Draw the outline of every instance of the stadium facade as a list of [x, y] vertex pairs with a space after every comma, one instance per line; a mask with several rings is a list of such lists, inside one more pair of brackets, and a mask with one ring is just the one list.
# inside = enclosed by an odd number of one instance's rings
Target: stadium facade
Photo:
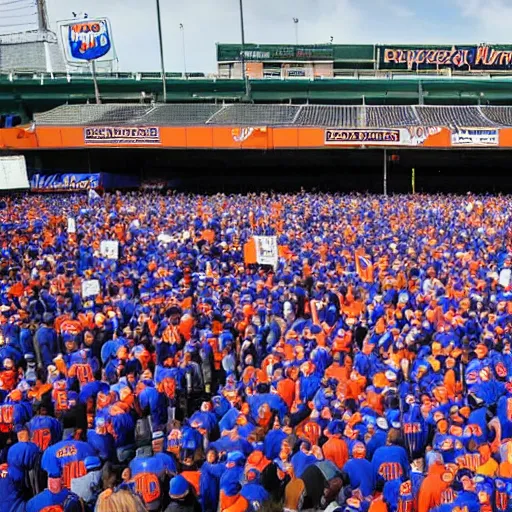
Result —
[[[389, 191], [405, 191], [411, 188], [411, 168], [415, 168], [420, 190], [436, 190], [447, 184], [470, 188], [470, 172], [477, 181], [486, 176], [478, 186], [487, 191], [489, 175], [508, 169], [512, 147], [512, 47], [478, 45], [458, 47], [406, 47], [370, 45], [271, 46], [245, 45], [243, 56], [250, 76], [250, 96], [246, 96], [246, 82], [236, 75], [241, 49], [235, 45], [218, 45], [219, 76], [167, 74], [167, 104], [163, 104], [161, 75], [157, 73], [98, 73], [98, 81], [102, 104], [96, 105], [92, 76], [81, 73], [14, 72], [0, 75], [0, 112], [20, 113], [27, 125], [0, 130], [0, 151], [25, 154], [30, 172], [119, 172], [151, 177], [155, 174], [182, 181], [196, 179], [204, 187], [209, 178], [222, 176], [223, 183], [252, 177], [250, 172], [240, 173], [240, 168], [253, 168], [252, 183], [269, 169], [274, 176], [290, 176], [322, 184], [382, 191], [382, 173], [390, 171]], [[456, 171], [464, 168], [466, 173], [462, 182]], [[265, 71], [279, 68], [279, 78]], [[304, 75], [289, 72], [293, 69], [304, 69]], [[512, 187], [501, 179], [501, 188]], [[445, 172], [455, 172], [450, 181]]]

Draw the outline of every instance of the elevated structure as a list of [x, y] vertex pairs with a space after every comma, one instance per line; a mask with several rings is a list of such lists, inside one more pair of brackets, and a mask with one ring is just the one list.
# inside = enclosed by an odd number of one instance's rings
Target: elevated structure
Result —
[[397, 74], [435, 74], [447, 76], [462, 75], [475, 75], [487, 73], [512, 74], [512, 45], [491, 45], [483, 44], [443, 45], [398, 45], [378, 44], [370, 45], [330, 44], [308, 45], [284, 45], [234, 44], [217, 44], [218, 73], [221, 78], [242, 78], [242, 55], [246, 65], [246, 72], [250, 78], [330, 78], [351, 75], [355, 69], [361, 76], [375, 74], [386, 76]]
[[409, 127], [444, 127], [452, 129], [465, 128], [491, 128], [512, 127], [512, 107], [496, 106], [353, 106], [327, 105], [212, 104], [161, 104], [145, 105], [104, 104], [100, 105], [72, 105], [62, 106], [47, 112], [34, 115], [35, 127], [54, 126], [111, 126], [122, 127], [227, 126], [240, 128], [269, 127], [293, 127], [383, 129]]
[[[45, 72], [49, 73], [66, 71], [66, 68], [56, 34], [50, 30], [45, 0], [36, 0], [36, 12], [30, 15], [20, 15], [22, 20], [27, 18], [22, 16], [34, 17], [34, 21], [28, 21], [30, 26], [36, 25], [37, 29], [19, 32], [0, 34], [0, 71], [9, 73], [26, 71], [33, 72]], [[9, 12], [18, 10], [24, 14], [26, 7], [26, 3], [17, 8], [17, 2], [9, 2], [10, 8]], [[12, 28], [17, 27], [20, 23], [15, 23]], [[0, 20], [3, 15], [0, 11]]]

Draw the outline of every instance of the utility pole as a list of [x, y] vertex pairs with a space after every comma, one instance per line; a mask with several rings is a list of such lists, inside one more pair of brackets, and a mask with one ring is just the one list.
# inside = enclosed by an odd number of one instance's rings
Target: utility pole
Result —
[[157, 16], [158, 30], [160, 51], [161, 69], [163, 89], [163, 100], [166, 104], [167, 96], [166, 80], [165, 71], [164, 56], [163, 43], [161, 22], [160, 1], [156, 0]]
[[250, 99], [251, 92], [250, 89], [250, 85], [246, 70], [245, 55], [245, 30], [244, 23], [243, 4], [243, 0], [239, 0], [240, 21], [241, 29], [241, 45], [242, 43], [241, 52], [241, 60], [242, 72], [245, 83], [245, 98], [248, 102]]
[[187, 76], [187, 70], [186, 55], [185, 36], [184, 26], [183, 23], [180, 23], [180, 29], [182, 36], [182, 51], [183, 55], [184, 73], [184, 78], [188, 77]]
[[38, 31], [45, 32], [49, 31], [49, 25], [47, 12], [46, 5], [46, 0], [37, 0], [36, 7], [37, 7], [38, 25]]

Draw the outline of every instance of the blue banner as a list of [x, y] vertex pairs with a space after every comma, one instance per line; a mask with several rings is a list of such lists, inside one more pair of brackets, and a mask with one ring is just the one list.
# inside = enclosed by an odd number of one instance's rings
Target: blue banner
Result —
[[91, 61], [98, 59], [106, 55], [111, 49], [112, 43], [108, 20], [103, 19], [97, 20], [85, 20], [69, 25], [68, 30], [68, 38], [71, 56], [75, 59]]
[[70, 191], [95, 189], [101, 186], [101, 174], [84, 174], [70, 173], [68, 174], [54, 174], [46, 175], [36, 174], [31, 177], [30, 182], [31, 190], [42, 191]]

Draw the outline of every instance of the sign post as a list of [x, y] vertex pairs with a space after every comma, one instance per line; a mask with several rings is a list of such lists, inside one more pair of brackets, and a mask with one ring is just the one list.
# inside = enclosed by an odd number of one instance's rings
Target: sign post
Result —
[[101, 104], [101, 100], [99, 90], [96, 73], [96, 67], [95, 60], [91, 60], [93, 61], [90, 61], [91, 72], [93, 80], [95, 94], [96, 104]]

